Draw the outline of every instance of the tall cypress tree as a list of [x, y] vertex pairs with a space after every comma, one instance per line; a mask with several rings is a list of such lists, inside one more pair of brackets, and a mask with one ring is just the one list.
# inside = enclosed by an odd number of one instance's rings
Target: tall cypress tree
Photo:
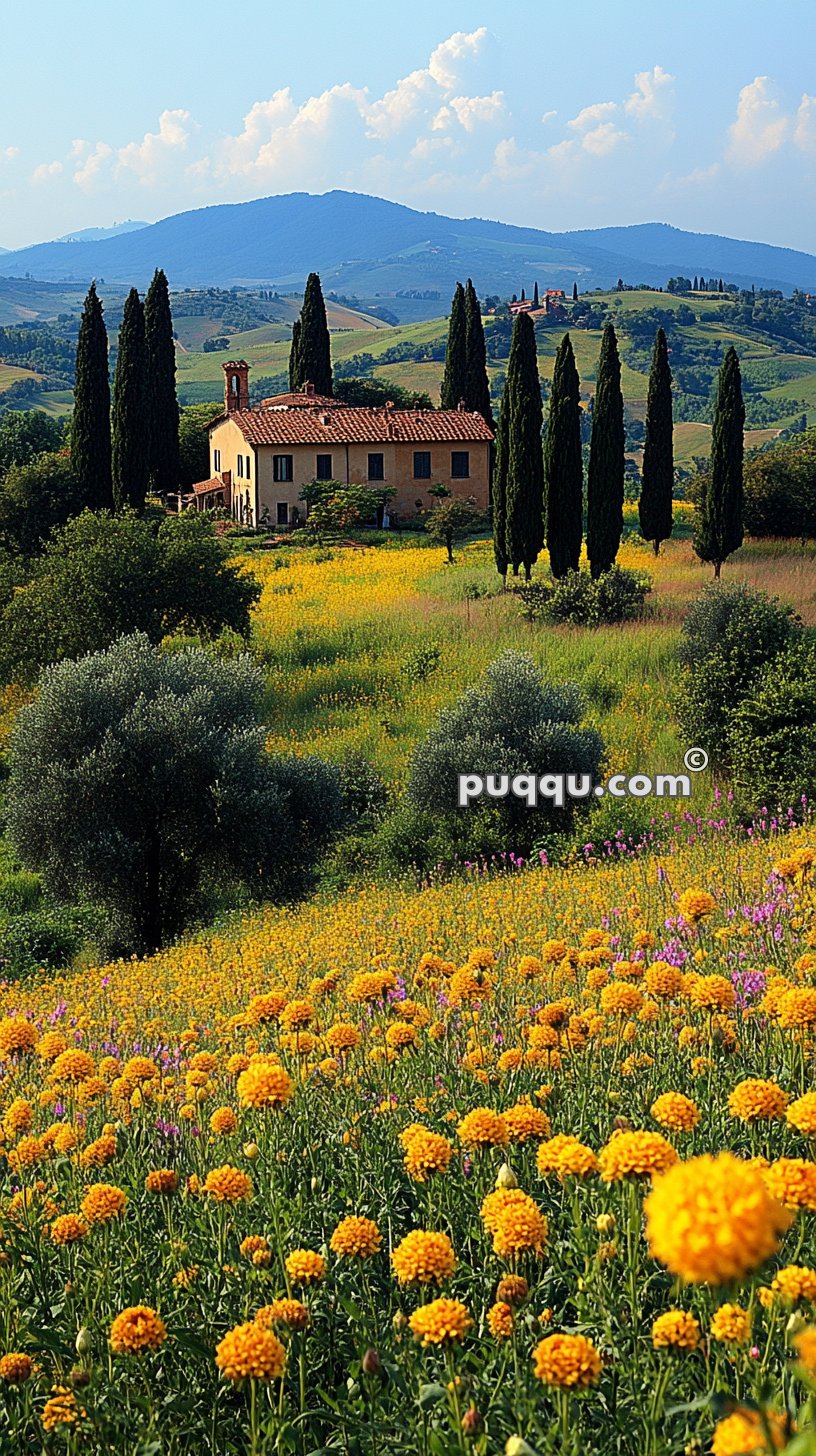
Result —
[[179, 485], [179, 414], [176, 390], [176, 367], [172, 320], [167, 279], [163, 270], [157, 268], [145, 299], [144, 311], [147, 388], [147, 422], [149, 453], [149, 479], [153, 490], [166, 493], [177, 490]]
[[622, 537], [625, 461], [624, 402], [621, 387], [621, 367], [614, 325], [610, 322], [605, 326], [602, 338], [595, 389], [587, 485], [587, 551], [592, 575], [595, 579], [614, 565]]
[[486, 364], [486, 352], [484, 330], [481, 310], [473, 283], [468, 279], [465, 292], [466, 350], [466, 369], [464, 398], [468, 409], [480, 414], [490, 429], [494, 429]]
[[306, 382], [312, 384], [316, 394], [331, 397], [333, 390], [330, 341], [325, 307], [319, 275], [313, 272], [308, 275], [300, 317], [300, 326], [296, 336], [293, 327], [293, 341], [290, 356], [290, 390], [300, 390]]
[[139, 513], [143, 512], [148, 481], [148, 440], [145, 425], [146, 401], [146, 357], [144, 308], [136, 289], [132, 287], [126, 299], [118, 339], [118, 351], [114, 378], [112, 467], [114, 500], [119, 509], [129, 505]]
[[644, 540], [652, 543], [654, 554], [658, 555], [661, 542], [671, 535], [673, 527], [672, 507], [674, 476], [673, 449], [672, 380], [665, 331], [660, 327], [656, 334], [649, 379], [639, 514], [640, 532]]
[[712, 450], [709, 470], [703, 480], [699, 502], [694, 549], [699, 558], [714, 565], [715, 579], [720, 577], [722, 563], [741, 546], [743, 539], [743, 466], [745, 410], [742, 393], [740, 364], [735, 349], [732, 345], [727, 352], [720, 370], [712, 433]]
[[74, 403], [70, 441], [72, 466], [78, 483], [79, 500], [92, 509], [110, 509], [113, 504], [111, 462], [110, 388], [107, 334], [102, 307], [93, 282], [87, 294], [80, 325], [76, 357]]
[[507, 433], [509, 438], [506, 478], [506, 519], [505, 532], [506, 554], [515, 575], [523, 564], [526, 580], [542, 548], [544, 539], [544, 482], [542, 440], [542, 406], [533, 321], [527, 314], [518, 314], [514, 322], [502, 411], [508, 410]]
[[492, 492], [491, 496], [494, 555], [497, 569], [504, 581], [506, 577], [509, 561], [508, 562], [506, 539], [507, 505], [506, 495], [509, 448], [509, 408], [504, 408], [508, 403], [507, 391], [505, 386], [496, 430], [495, 447], [495, 457], [492, 480]]
[[289, 359], [289, 388], [292, 393], [296, 392], [301, 388], [300, 375], [300, 348], [301, 326], [299, 317], [292, 324], [292, 336]]
[[581, 443], [580, 384], [570, 337], [567, 333], [562, 340], [556, 356], [551, 393], [545, 454], [546, 532], [551, 569], [556, 579], [579, 568], [583, 526], [583, 467]]
[[444, 372], [440, 393], [441, 409], [456, 409], [460, 401], [466, 398], [468, 379], [468, 355], [467, 322], [465, 291], [461, 283], [457, 283], [452, 301], [449, 323]]

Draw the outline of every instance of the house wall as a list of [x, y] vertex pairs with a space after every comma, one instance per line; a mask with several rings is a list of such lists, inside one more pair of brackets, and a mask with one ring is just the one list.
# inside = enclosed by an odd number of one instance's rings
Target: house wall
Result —
[[[213, 477], [230, 471], [231, 477], [228, 506], [234, 518], [241, 519], [252, 525], [258, 524], [258, 491], [256, 450], [245, 439], [237, 425], [229, 418], [211, 428], [209, 432], [210, 472]], [[249, 475], [247, 478], [247, 460], [249, 460]], [[220, 464], [218, 456], [216, 452], [220, 452]]]

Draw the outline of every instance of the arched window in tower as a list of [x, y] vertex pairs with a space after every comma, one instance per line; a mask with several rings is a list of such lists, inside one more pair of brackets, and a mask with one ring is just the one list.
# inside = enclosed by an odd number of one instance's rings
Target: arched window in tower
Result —
[[231, 377], [231, 391], [233, 395], [238, 396], [239, 392], [239, 377], [235, 372]]

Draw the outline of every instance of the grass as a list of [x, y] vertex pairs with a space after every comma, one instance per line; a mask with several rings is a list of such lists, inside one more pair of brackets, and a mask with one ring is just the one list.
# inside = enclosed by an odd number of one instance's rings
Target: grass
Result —
[[23, 380], [37, 380], [42, 377], [34, 371], [0, 362], [0, 393], [4, 392], [13, 384]]

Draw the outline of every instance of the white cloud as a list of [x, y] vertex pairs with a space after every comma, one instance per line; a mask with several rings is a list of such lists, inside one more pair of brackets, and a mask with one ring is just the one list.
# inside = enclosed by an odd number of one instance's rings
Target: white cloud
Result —
[[19, 147], [11, 145], [4, 148], [0, 148], [0, 159], [7, 161], [13, 161], [20, 155], [20, 151]]
[[101, 176], [108, 160], [113, 154], [113, 148], [105, 142], [98, 142], [91, 151], [87, 152], [88, 144], [77, 140], [72, 147], [72, 155], [78, 162], [74, 172], [74, 183], [84, 190], [90, 189]]
[[623, 141], [627, 139], [627, 133], [621, 130], [611, 122], [605, 122], [584, 133], [581, 143], [584, 150], [595, 156], [607, 156]]
[[436, 47], [429, 58], [428, 70], [431, 77], [445, 91], [464, 89], [461, 84], [473, 69], [473, 64], [482, 51], [488, 35], [487, 27], [482, 27], [472, 32], [456, 32]]
[[478, 126], [486, 124], [495, 124], [502, 119], [504, 112], [504, 94], [500, 91], [495, 91], [488, 96], [456, 96], [451, 98], [450, 102], [439, 110], [433, 119], [431, 125], [434, 130], [446, 129], [455, 121], [468, 133], [474, 132]]
[[557, 111], [553, 109], [544, 112], [541, 118], [541, 124], [546, 124], [557, 116]]
[[583, 108], [573, 119], [568, 122], [569, 127], [576, 130], [582, 130], [591, 126], [595, 126], [616, 112], [618, 108], [614, 101], [608, 101], [595, 103]]
[[495, 147], [491, 169], [482, 180], [482, 185], [488, 186], [491, 182], [513, 183], [530, 177], [540, 170], [545, 160], [543, 153], [520, 147], [514, 135], [499, 141]]
[[190, 113], [183, 109], [166, 110], [160, 114], [158, 132], [146, 132], [141, 142], [132, 142], [117, 150], [117, 171], [132, 171], [144, 185], [151, 185], [155, 183], [170, 154], [178, 150], [185, 150], [190, 134], [188, 124], [191, 120]]
[[31, 175], [31, 182], [36, 185], [41, 185], [48, 182], [52, 178], [57, 176], [63, 172], [63, 163], [57, 160], [48, 163], [43, 163], [38, 165], [33, 171]]
[[729, 128], [728, 156], [737, 166], [758, 166], [781, 147], [788, 131], [789, 121], [781, 110], [778, 100], [773, 96], [768, 76], [758, 76], [740, 90], [736, 118]]
[[674, 76], [667, 72], [658, 64], [651, 69], [637, 73], [635, 77], [635, 89], [624, 104], [626, 112], [639, 122], [650, 121], [670, 122], [674, 101]]
[[711, 185], [720, 178], [722, 171], [722, 164], [716, 160], [708, 166], [697, 168], [684, 175], [677, 176], [672, 173], [668, 173], [660, 180], [659, 187], [660, 192], [673, 192], [680, 188], [694, 189]]
[[802, 97], [797, 113], [793, 139], [796, 146], [802, 151], [816, 154], [816, 96], [806, 94]]

